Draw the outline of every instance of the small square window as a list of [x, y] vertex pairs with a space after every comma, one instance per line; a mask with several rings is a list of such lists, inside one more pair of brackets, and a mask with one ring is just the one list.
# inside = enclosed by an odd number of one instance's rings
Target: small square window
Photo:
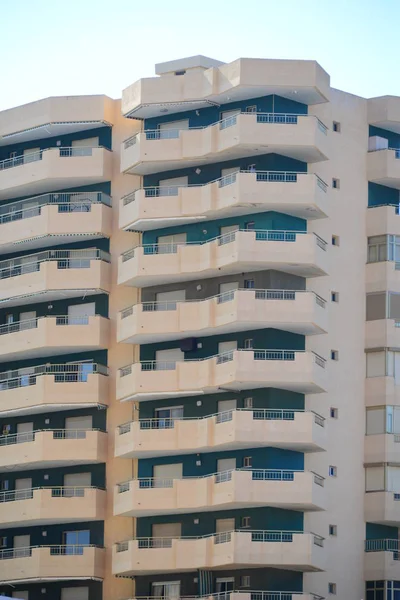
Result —
[[249, 575], [245, 575], [240, 577], [240, 587], [245, 588], [249, 588], [250, 586], [250, 577]]
[[333, 291], [331, 293], [331, 301], [334, 302], [338, 303], [339, 301], [339, 292]]
[[246, 517], [242, 517], [241, 522], [241, 528], [249, 528], [251, 524], [251, 517], [249, 516], [244, 516]]
[[253, 398], [251, 397], [247, 397], [245, 398], [244, 399], [244, 408], [249, 409], [253, 408]]
[[337, 593], [337, 588], [336, 583], [328, 583], [328, 593], [332, 595], [336, 595]]
[[339, 352], [336, 350], [331, 350], [331, 360], [338, 361], [339, 359]]
[[257, 106], [255, 105], [250, 105], [252, 106], [247, 106], [245, 110], [246, 113], [257, 113]]
[[243, 467], [248, 468], [250, 468], [252, 465], [252, 457], [250, 456], [248, 456], [243, 458]]
[[336, 189], [340, 189], [340, 180], [336, 178], [333, 178], [332, 181], [332, 188]]
[[254, 340], [252, 339], [245, 339], [244, 341], [243, 348], [246, 349], [252, 349], [253, 347]]
[[341, 245], [340, 244], [340, 240], [339, 236], [335, 235], [332, 235], [332, 245], [337, 246]]
[[337, 536], [337, 526], [335, 525], [329, 525], [329, 535], [332, 536]]
[[338, 408], [332, 407], [330, 409], [330, 417], [333, 418], [337, 419], [338, 417]]
[[186, 72], [186, 70], [179, 70], [181, 71], [176, 71], [175, 74], [177, 76], [181, 76], [185, 74]]
[[329, 468], [329, 476], [332, 477], [337, 477], [337, 467], [332, 465], [330, 465]]
[[254, 279], [245, 279], [244, 282], [244, 288], [247, 289], [254, 289], [255, 287], [255, 283]]
[[339, 133], [341, 133], [341, 126], [340, 122], [333, 121], [333, 131]]

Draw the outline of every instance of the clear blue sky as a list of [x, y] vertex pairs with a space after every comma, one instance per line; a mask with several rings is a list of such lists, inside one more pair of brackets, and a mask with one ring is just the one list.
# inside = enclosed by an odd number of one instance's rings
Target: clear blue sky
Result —
[[400, 0], [186, 0], [0, 0], [1, 9], [0, 28], [0, 110], [49, 96], [105, 93], [113, 98], [120, 97], [122, 89], [139, 78], [154, 75], [154, 63], [192, 55], [202, 54], [228, 62], [242, 56], [249, 57], [316, 59], [330, 75], [332, 86], [366, 97], [388, 94], [400, 95]]

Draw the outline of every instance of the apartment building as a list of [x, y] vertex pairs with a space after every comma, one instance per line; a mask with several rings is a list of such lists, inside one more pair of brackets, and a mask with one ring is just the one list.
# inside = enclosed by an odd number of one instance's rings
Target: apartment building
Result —
[[400, 522], [400, 301], [400, 97], [365, 99], [331, 88], [329, 75], [314, 61], [242, 59], [226, 64], [199, 55], [156, 65], [156, 77], [141, 79], [123, 91], [121, 101], [102, 96], [52, 98], [0, 112], [0, 593], [25, 600], [101, 600], [209, 598], [220, 600], [400, 600], [399, 526]]

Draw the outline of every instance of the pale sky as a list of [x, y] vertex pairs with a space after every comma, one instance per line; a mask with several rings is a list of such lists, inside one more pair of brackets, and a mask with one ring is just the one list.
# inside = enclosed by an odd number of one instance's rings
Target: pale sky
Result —
[[332, 86], [361, 96], [400, 95], [400, 0], [230, 0], [50, 0], [0, 0], [0, 110], [49, 96], [89, 94], [106, 94], [114, 98], [120, 97], [122, 89], [140, 78], [154, 75], [154, 63], [198, 54], [202, 54], [227, 62], [243, 57], [316, 59], [331, 76]]

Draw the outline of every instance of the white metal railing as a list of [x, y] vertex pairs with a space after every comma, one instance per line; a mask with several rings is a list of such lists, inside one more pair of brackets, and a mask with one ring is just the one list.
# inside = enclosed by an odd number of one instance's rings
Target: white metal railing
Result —
[[306, 231], [290, 231], [268, 230], [239, 230], [233, 231], [204, 241], [186, 242], [158, 243], [137, 245], [137, 246], [125, 252], [121, 256], [122, 263], [134, 258], [136, 249], [142, 248], [145, 255], [176, 254], [179, 247], [197, 245], [199, 246], [215, 242], [221, 246], [236, 241], [237, 234], [252, 234], [256, 241], [296, 242], [297, 235], [314, 235], [317, 246], [326, 252], [327, 242], [315, 233], [310, 234]]
[[59, 213], [82, 213], [91, 212], [91, 208], [93, 204], [102, 204], [107, 206], [111, 206], [111, 198], [102, 192], [61, 192], [59, 193], [51, 193], [28, 198], [24, 200], [10, 203], [0, 207], [0, 224], [4, 224], [34, 217], [41, 215], [42, 209], [48, 206], [56, 206]]
[[54, 440], [63, 439], [86, 439], [88, 432], [95, 431], [103, 431], [99, 429], [91, 428], [89, 429], [41, 429], [28, 432], [4, 435], [0, 436], [0, 447], [23, 443], [27, 443], [35, 441], [37, 433], [38, 434], [52, 433]]
[[101, 146], [93, 147], [77, 146], [72, 147], [54, 147], [38, 150], [33, 152], [10, 158], [0, 161], [0, 171], [38, 161], [42, 160], [44, 152], [58, 152], [59, 157], [72, 157], [93, 156], [93, 150], [97, 148], [104, 148]]
[[84, 497], [86, 490], [95, 489], [103, 489], [95, 486], [41, 486], [43, 487], [38, 487], [0, 492], [0, 503], [12, 502], [16, 501], [33, 499], [35, 491], [46, 490], [50, 490], [52, 498], [63, 498]]
[[55, 383], [87, 383], [89, 375], [93, 374], [108, 375], [108, 368], [101, 364], [85, 362], [80, 362], [68, 364], [47, 364], [7, 371], [0, 373], [0, 391], [6, 391], [21, 387], [36, 385], [38, 376], [53, 376]]
[[395, 560], [400, 560], [399, 549], [399, 544], [400, 540], [396, 539], [375, 539], [371, 540], [365, 540], [365, 552], [393, 552]]
[[84, 549], [90, 547], [101, 548], [103, 547], [93, 544], [71, 545], [39, 545], [22, 548], [13, 548], [0, 550], [0, 560], [31, 557], [32, 555], [32, 550], [37, 549], [49, 549], [50, 555], [84, 555]]
[[[300, 600], [305, 597], [310, 598], [310, 600], [324, 600], [324, 598], [316, 594], [296, 591], [297, 592], [285, 591], [270, 591], [242, 590], [233, 590], [222, 592], [211, 593], [203, 596], [179, 596], [173, 600], [232, 600], [233, 597], [239, 594], [251, 600]], [[134, 597], [126, 600], [163, 600], [159, 597], [151, 596], [136, 596]]]
[[316, 303], [324, 309], [327, 301], [314, 292], [306, 290], [278, 290], [266, 289], [244, 288], [240, 288], [236, 290], [232, 290], [202, 299], [198, 299], [169, 301], [149, 301], [127, 307], [120, 312], [120, 317], [122, 320], [132, 315], [136, 306], [143, 312], [170, 311], [176, 311], [179, 304], [200, 303], [214, 301], [218, 304], [232, 301], [239, 295], [243, 293], [247, 295], [252, 294], [255, 296], [255, 300], [274, 300], [295, 301], [297, 294], [310, 294], [314, 296]]
[[[0, 326], [0, 336], [19, 332], [38, 328], [41, 323], [46, 323], [46, 320], [55, 322], [55, 326], [62, 326], [66, 325], [70, 326], [75, 325], [89, 325], [91, 317], [84, 315], [80, 316], [58, 315], [52, 316], [44, 316], [6, 324]], [[62, 344], [62, 339], [60, 339], [60, 344]], [[99, 314], [94, 316], [99, 317]]]
[[125, 150], [136, 144], [141, 137], [145, 137], [146, 140], [156, 140], [179, 139], [181, 132], [196, 130], [202, 130], [217, 126], [220, 130], [224, 130], [236, 125], [239, 117], [250, 117], [255, 118], [257, 123], [297, 125], [299, 118], [316, 119], [318, 127], [326, 136], [328, 128], [314, 115], [300, 114], [274, 113], [250, 113], [242, 112], [235, 115], [230, 116], [216, 122], [199, 127], [189, 127], [185, 129], [169, 129], [165, 130], [161, 129], [146, 130], [139, 132], [128, 138], [123, 142]]

